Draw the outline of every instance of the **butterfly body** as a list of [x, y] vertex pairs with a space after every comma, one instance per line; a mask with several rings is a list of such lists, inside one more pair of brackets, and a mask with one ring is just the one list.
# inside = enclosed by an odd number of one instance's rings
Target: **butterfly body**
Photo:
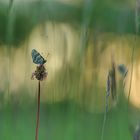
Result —
[[34, 49], [33, 49], [31, 53], [32, 57], [33, 63], [41, 65], [45, 64], [47, 62], [41, 55], [41, 54]]

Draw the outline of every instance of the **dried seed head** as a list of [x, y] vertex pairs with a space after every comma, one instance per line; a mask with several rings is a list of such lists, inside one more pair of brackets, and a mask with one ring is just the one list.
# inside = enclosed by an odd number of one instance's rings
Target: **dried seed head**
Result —
[[46, 78], [47, 78], [48, 73], [45, 68], [44, 65], [39, 65], [38, 67], [37, 65], [35, 72], [32, 74], [31, 79], [34, 79], [34, 76], [37, 80], [42, 81]]

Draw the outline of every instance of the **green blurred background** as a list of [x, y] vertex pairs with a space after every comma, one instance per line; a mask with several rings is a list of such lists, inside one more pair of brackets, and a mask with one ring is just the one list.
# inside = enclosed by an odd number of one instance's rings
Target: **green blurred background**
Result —
[[[39, 140], [132, 140], [136, 128], [139, 123], [140, 111], [139, 113], [140, 105], [139, 85], [140, 79], [140, 61], [139, 17], [140, 5], [133, 0], [44, 0], [0, 0], [0, 78], [0, 140], [31, 140], [35, 139], [36, 116], [37, 106], [37, 80], [31, 80], [31, 74], [35, 71], [36, 67], [31, 58], [31, 51], [33, 48], [39, 51], [45, 59], [48, 53], [50, 54], [47, 59], [46, 68], [48, 72], [48, 76], [46, 80], [41, 83], [41, 102], [40, 113], [39, 136]], [[117, 94], [118, 98], [116, 106], [110, 95], [109, 100], [109, 110], [106, 116], [105, 126], [103, 123], [105, 115], [107, 74], [111, 66], [113, 60], [116, 66], [116, 74]], [[123, 79], [117, 69], [118, 64], [125, 64], [128, 69], [128, 73], [125, 79], [125, 87], [123, 87]], [[127, 98], [129, 91], [131, 75], [131, 59], [133, 47], [135, 47], [133, 61], [134, 59], [129, 110], [127, 104]]]

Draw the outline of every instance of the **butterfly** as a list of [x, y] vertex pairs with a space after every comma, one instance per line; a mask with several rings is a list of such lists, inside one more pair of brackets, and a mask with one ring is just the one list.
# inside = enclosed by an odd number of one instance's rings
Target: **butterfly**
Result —
[[44, 59], [39, 52], [34, 49], [33, 49], [31, 53], [32, 58], [33, 62], [33, 63], [41, 65], [45, 64], [45, 63], [48, 61]]
[[118, 66], [118, 69], [122, 76], [125, 77], [126, 76], [128, 71], [124, 64], [122, 64]]

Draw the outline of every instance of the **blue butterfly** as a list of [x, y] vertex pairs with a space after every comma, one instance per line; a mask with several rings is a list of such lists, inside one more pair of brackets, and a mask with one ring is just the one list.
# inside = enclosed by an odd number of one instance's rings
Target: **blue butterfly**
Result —
[[39, 52], [37, 52], [34, 48], [31, 53], [32, 57], [33, 63], [41, 65], [45, 64], [47, 61], [48, 60], [46, 60], [41, 56]]
[[122, 64], [118, 66], [118, 69], [122, 76], [125, 77], [126, 76], [128, 71], [124, 64]]

